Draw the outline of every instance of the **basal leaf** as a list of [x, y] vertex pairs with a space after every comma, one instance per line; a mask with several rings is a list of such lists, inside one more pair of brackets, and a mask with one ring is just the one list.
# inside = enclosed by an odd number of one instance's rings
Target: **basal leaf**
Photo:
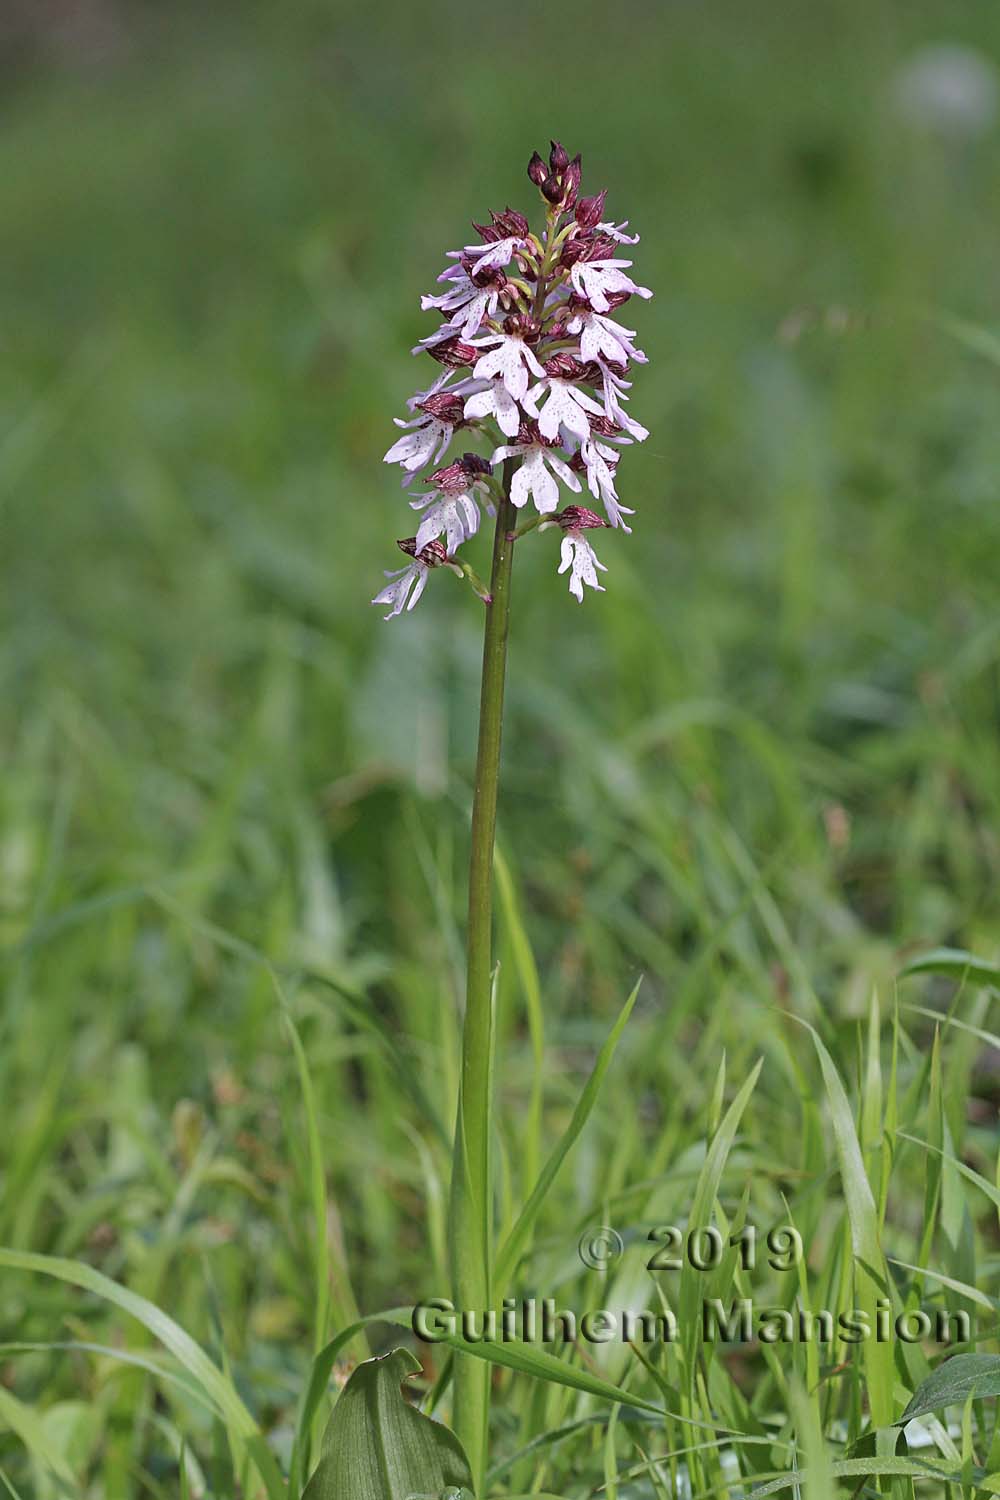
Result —
[[401, 1384], [420, 1367], [415, 1357], [403, 1348], [364, 1363], [354, 1371], [338, 1401], [327, 1428], [321, 1460], [306, 1489], [302, 1500], [408, 1500], [414, 1496], [439, 1497], [471, 1489], [472, 1479], [469, 1462], [456, 1436], [448, 1428], [416, 1411], [403, 1397]]

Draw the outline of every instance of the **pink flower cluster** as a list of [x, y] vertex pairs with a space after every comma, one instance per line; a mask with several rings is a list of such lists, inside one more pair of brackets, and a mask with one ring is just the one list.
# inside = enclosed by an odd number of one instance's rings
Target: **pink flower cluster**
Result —
[[[605, 571], [584, 532], [606, 525], [630, 532], [626, 518], [634, 513], [620, 501], [616, 485], [620, 449], [649, 435], [629, 413], [630, 365], [647, 361], [635, 342], [636, 332], [618, 320], [619, 310], [634, 296], [648, 299], [652, 293], [632, 280], [620, 246], [637, 244], [627, 225], [604, 221], [605, 193], [580, 197], [581, 164], [554, 141], [547, 163], [535, 152], [527, 170], [546, 204], [546, 228], [536, 237], [523, 214], [509, 208], [474, 226], [482, 241], [448, 253], [451, 263], [438, 279], [445, 290], [422, 298], [422, 308], [439, 312], [442, 324], [415, 348], [443, 366], [435, 382], [408, 401], [409, 419], [395, 419], [403, 433], [385, 455], [385, 461], [402, 466], [404, 487], [415, 482], [419, 471], [442, 463], [456, 433], [489, 441], [489, 458], [468, 452], [430, 473], [420, 494], [411, 491], [410, 505], [421, 515], [416, 534], [397, 543], [411, 560], [405, 568], [385, 574], [389, 581], [372, 602], [389, 606], [388, 619], [415, 605], [432, 567], [448, 566], [458, 573], [470, 572], [455, 554], [479, 529], [482, 505], [491, 514], [504, 493], [495, 470], [504, 465], [510, 502], [520, 510], [531, 502], [542, 526], [557, 525], [563, 532], [559, 573], [570, 572], [569, 589], [582, 602], [584, 585], [602, 591], [596, 572]], [[576, 504], [561, 505], [562, 489], [580, 494], [584, 484], [607, 518]]]

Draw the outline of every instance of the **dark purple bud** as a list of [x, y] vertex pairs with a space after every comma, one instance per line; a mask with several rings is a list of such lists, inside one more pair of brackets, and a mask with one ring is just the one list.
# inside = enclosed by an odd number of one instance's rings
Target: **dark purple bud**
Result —
[[491, 218], [495, 227], [501, 230], [503, 238], [524, 238], [528, 235], [530, 226], [526, 217], [518, 211], [512, 209], [508, 206], [501, 214], [491, 213]]
[[486, 243], [495, 243], [508, 237], [494, 222], [490, 225], [483, 225], [472, 220], [472, 226]]
[[478, 269], [476, 263], [472, 262], [466, 269], [473, 284], [480, 288], [492, 286], [501, 291], [506, 287], [507, 278], [501, 267]]
[[467, 477], [474, 479], [492, 473], [492, 465], [480, 455], [466, 451], [458, 461], [458, 465]]
[[[592, 361], [582, 367], [582, 372], [579, 378], [584, 382], [596, 385], [603, 383], [604, 375], [602, 368], [596, 362]], [[613, 360], [606, 357], [602, 364], [619, 376], [624, 375], [627, 371], [627, 363]]]
[[579, 153], [567, 166], [562, 175], [563, 187], [563, 208], [568, 211], [572, 209], [576, 202], [582, 175], [582, 160]]
[[545, 441], [542, 437], [536, 420], [522, 414], [516, 439], [516, 444], [526, 446], [537, 445], [543, 445]]
[[446, 493], [461, 493], [467, 490], [469, 479], [461, 460], [457, 460], [432, 473], [428, 479], [428, 483]]
[[535, 151], [532, 155], [528, 165], [527, 172], [528, 177], [537, 187], [541, 186], [548, 174], [545, 164], [541, 156]]
[[436, 419], [455, 426], [463, 424], [464, 412], [464, 403], [461, 397], [445, 392], [439, 392], [428, 397], [425, 401], [418, 403], [419, 409]]
[[576, 205], [575, 216], [577, 224], [582, 228], [593, 229], [603, 218], [606, 190], [603, 190], [595, 196], [580, 198]]
[[577, 380], [586, 377], [591, 366], [580, 362], [575, 356], [565, 351], [560, 351], [542, 363], [547, 376], [560, 379]]
[[551, 147], [549, 161], [550, 171], [554, 174], [561, 174], [569, 164], [569, 157], [567, 152], [560, 142], [550, 141]]
[[541, 192], [548, 202], [554, 205], [561, 202], [563, 191], [562, 182], [557, 173], [549, 174], [541, 185]]
[[601, 528], [608, 527], [610, 523], [589, 509], [575, 505], [571, 505], [554, 515], [554, 519], [564, 531], [575, 531], [585, 529]]
[[397, 545], [404, 553], [412, 557], [416, 557], [428, 567], [433, 567], [445, 564], [448, 560], [448, 555], [444, 546], [439, 540], [430, 541], [417, 555], [415, 537], [397, 540]]
[[598, 235], [593, 238], [586, 247], [585, 253], [580, 257], [588, 262], [606, 259], [615, 257], [617, 246], [609, 237]]
[[463, 342], [456, 336], [425, 347], [428, 354], [438, 362], [446, 366], [456, 368], [473, 365], [479, 357], [479, 352], [475, 347]]
[[589, 248], [590, 240], [586, 235], [578, 233], [569, 237], [564, 243], [560, 257], [560, 264], [564, 269], [568, 269], [582, 259], [586, 259], [586, 253]]
[[541, 332], [541, 325], [540, 321], [526, 314], [510, 314], [503, 321], [504, 332], [509, 335], [520, 338], [529, 343], [536, 342]]

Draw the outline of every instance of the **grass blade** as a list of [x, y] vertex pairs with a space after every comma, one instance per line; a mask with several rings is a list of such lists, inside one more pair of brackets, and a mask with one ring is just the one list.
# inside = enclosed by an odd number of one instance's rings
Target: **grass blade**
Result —
[[1000, 986], [1000, 965], [980, 959], [963, 950], [942, 947], [930, 951], [908, 962], [899, 973], [902, 978], [923, 974], [942, 975], [977, 986]]
[[232, 1383], [183, 1328], [153, 1303], [113, 1281], [85, 1263], [68, 1259], [0, 1248], [0, 1268], [46, 1275], [88, 1291], [115, 1305], [145, 1326], [175, 1357], [220, 1409], [227, 1424], [252, 1455], [271, 1500], [285, 1500], [285, 1486], [276, 1463], [255, 1420], [242, 1401]]
[[630, 994], [600, 1052], [589, 1079], [581, 1094], [568, 1127], [548, 1159], [529, 1198], [499, 1253], [495, 1275], [498, 1294], [502, 1295], [513, 1273], [549, 1190], [570, 1151], [587, 1123], [622, 1034], [632, 1012], [641, 984], [641, 978]]
[[53, 1446], [43, 1420], [36, 1409], [18, 1400], [0, 1384], [0, 1426], [6, 1426], [23, 1444], [35, 1461], [58, 1477], [64, 1483], [76, 1489], [75, 1477], [63, 1454]]
[[[763, 1063], [762, 1057], [756, 1063], [726, 1113], [711, 1143], [699, 1176], [688, 1221], [688, 1233], [708, 1226], [713, 1220], [715, 1204], [726, 1163], [742, 1118], [758, 1080]], [[700, 1322], [697, 1305], [700, 1297], [703, 1273], [695, 1269], [689, 1257], [685, 1257], [678, 1294], [678, 1314], [684, 1331], [683, 1344], [689, 1394], [693, 1395]]]
[[[876, 1328], [876, 1304], [887, 1292], [888, 1275], [881, 1249], [877, 1208], [866, 1172], [852, 1113], [844, 1087], [830, 1054], [813, 1028], [809, 1027], [819, 1060], [831, 1114], [836, 1148], [851, 1234], [859, 1308], [868, 1318], [872, 1328]], [[872, 1425], [877, 1428], [890, 1426], [894, 1414], [894, 1365], [891, 1345], [869, 1337], [864, 1343], [864, 1361]]]
[[541, 1146], [544, 1067], [544, 1018], [540, 981], [531, 946], [524, 925], [512, 874], [498, 846], [494, 854], [495, 877], [507, 936], [511, 946], [514, 964], [524, 998], [533, 1058], [533, 1073], [524, 1148], [524, 1181], [533, 1182], [538, 1176]]

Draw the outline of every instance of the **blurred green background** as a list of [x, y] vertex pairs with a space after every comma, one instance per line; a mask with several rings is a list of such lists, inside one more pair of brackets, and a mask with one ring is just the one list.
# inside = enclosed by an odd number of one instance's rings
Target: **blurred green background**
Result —
[[[626, 1077], [642, 1131], [702, 1109], [721, 1044], [748, 1058], [761, 1008], [799, 999], [845, 1027], [908, 951], [943, 941], [994, 951], [1000, 907], [1000, 533], [997, 356], [1000, 134], [988, 108], [944, 107], [911, 71], [922, 47], [945, 42], [974, 50], [987, 85], [1000, 52], [1000, 10], [979, 0], [837, 0], [823, 7], [737, 0], [490, 7], [295, 3], [198, 6], [23, 1], [0, 24], [0, 717], [0, 910], [5, 986], [0, 1028], [0, 1242], [83, 1257], [159, 1298], [210, 1343], [218, 1339], [282, 1414], [309, 1352], [309, 1235], [296, 1077], [270, 985], [236, 940], [331, 983], [288, 982], [315, 1073], [336, 1210], [331, 1226], [365, 1308], [412, 1298], [436, 1214], [412, 1133], [435, 1134], [344, 997], [362, 997], [445, 1122], [451, 1110], [467, 820], [482, 619], [472, 595], [437, 575], [415, 614], [386, 626], [368, 602], [409, 523], [396, 472], [380, 463], [406, 399], [428, 374], [407, 350], [432, 325], [417, 303], [472, 220], [508, 203], [535, 212], [526, 160], [555, 134], [584, 158], [584, 184], [642, 233], [636, 273], [657, 295], [634, 312], [650, 365], [638, 372], [632, 407], [652, 436], [621, 463], [621, 497], [638, 510], [633, 537], [604, 537], [607, 594], [576, 606], [555, 574], [555, 542], [535, 535], [517, 557], [501, 840], [514, 866], [551, 1018], [553, 1109], [560, 1110], [638, 969], [649, 976]], [[3, 1376], [21, 1392], [104, 1393], [120, 1495], [132, 1492], [132, 1408], [119, 1387], [39, 1358]], [[0, 1287], [0, 1320], [8, 1337], [50, 1338], [82, 1316], [75, 1295], [8, 1276]], [[516, 1148], [526, 1037], [512, 996], [501, 1093]], [[566, 1191], [582, 1213], [620, 1104], [584, 1154]], [[202, 1149], [219, 1175], [177, 1207], [179, 1184]]]

